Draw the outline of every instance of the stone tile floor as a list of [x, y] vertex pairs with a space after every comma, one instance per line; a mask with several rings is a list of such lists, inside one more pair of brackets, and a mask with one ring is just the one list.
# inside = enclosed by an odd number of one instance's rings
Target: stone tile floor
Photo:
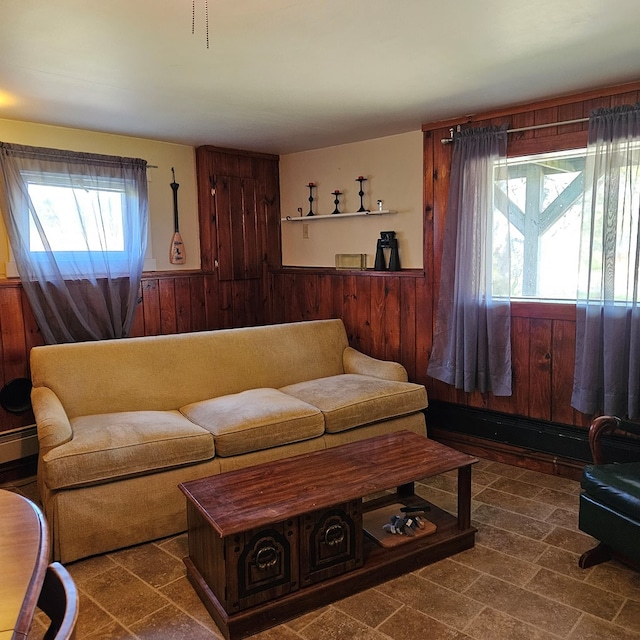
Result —
[[[613, 561], [583, 571], [577, 567], [578, 556], [593, 545], [593, 540], [577, 529], [579, 483], [482, 459], [473, 469], [472, 520], [478, 531], [474, 548], [335, 603], [252, 637], [256, 640], [404, 640], [421, 637], [431, 640], [640, 640], [640, 573]], [[127, 640], [143, 639], [176, 640], [219, 639], [223, 638], [185, 577], [182, 559], [187, 553], [186, 534], [73, 563], [67, 566], [80, 592], [80, 612], [76, 639]], [[455, 514], [456, 507], [456, 473], [439, 476], [417, 484], [417, 493]], [[38, 612], [28, 640], [40, 640], [44, 634], [46, 617]], [[23, 482], [16, 490], [33, 495], [34, 485]]]

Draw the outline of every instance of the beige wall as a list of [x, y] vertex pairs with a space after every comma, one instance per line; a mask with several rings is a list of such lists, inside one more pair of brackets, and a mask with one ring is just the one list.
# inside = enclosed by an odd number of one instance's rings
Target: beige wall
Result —
[[[23, 122], [0, 119], [0, 140], [5, 142], [86, 152], [142, 158], [158, 168], [149, 168], [147, 172], [149, 183], [149, 238], [147, 254], [147, 262], [155, 258], [156, 270], [183, 269], [200, 269], [195, 158], [194, 147], [137, 138]], [[169, 249], [173, 231], [173, 197], [170, 185], [172, 181], [171, 167], [175, 168], [176, 180], [180, 185], [178, 192], [178, 203], [180, 222], [180, 230], [185, 246], [187, 260], [185, 265], [176, 266], [169, 264]], [[0, 276], [6, 275], [5, 265], [9, 258], [9, 248], [4, 224], [0, 219]]]
[[[376, 200], [383, 199], [383, 208], [398, 211], [392, 215], [341, 218], [337, 214], [325, 219], [311, 218], [302, 222], [281, 222], [283, 266], [303, 266], [334, 267], [336, 253], [367, 253], [367, 266], [373, 267], [377, 240], [382, 230], [394, 230], [399, 241], [399, 251], [402, 268], [423, 268], [422, 163], [422, 132], [417, 131], [404, 134], [282, 156], [280, 160], [281, 216], [299, 217], [298, 207], [302, 208], [303, 217], [309, 210], [309, 182], [315, 182], [313, 210], [315, 214], [330, 214], [334, 209], [334, 197], [331, 192], [337, 189], [341, 192], [339, 210], [343, 212], [356, 212], [360, 205], [358, 176], [364, 176], [364, 207], [372, 210], [377, 209]], [[303, 226], [308, 228], [308, 238], [303, 238]]]

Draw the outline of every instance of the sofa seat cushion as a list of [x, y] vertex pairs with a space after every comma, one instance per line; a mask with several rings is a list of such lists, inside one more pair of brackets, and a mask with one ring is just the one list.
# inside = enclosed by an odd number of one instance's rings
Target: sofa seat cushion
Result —
[[324, 432], [324, 420], [321, 411], [303, 401], [274, 389], [266, 388], [258, 388], [190, 404], [179, 409], [187, 418], [212, 433], [215, 440], [216, 454], [223, 457], [239, 455], [301, 441], [321, 436]]
[[640, 462], [631, 462], [629, 463], [617, 463], [598, 465], [588, 465], [584, 467], [581, 486], [585, 493], [598, 502], [606, 505], [616, 511], [640, 519]]
[[43, 469], [45, 481], [52, 490], [105, 482], [126, 477], [145, 474], [212, 459], [215, 452], [214, 441], [210, 433], [189, 421], [177, 411], [136, 411], [80, 416], [70, 420], [74, 436], [70, 441], [47, 452], [43, 458]]
[[413, 413], [427, 407], [427, 398], [424, 386], [407, 382], [392, 381], [359, 374], [341, 374], [286, 386], [279, 389], [283, 392], [319, 408], [325, 416], [325, 429], [327, 433], [337, 433], [359, 426]]

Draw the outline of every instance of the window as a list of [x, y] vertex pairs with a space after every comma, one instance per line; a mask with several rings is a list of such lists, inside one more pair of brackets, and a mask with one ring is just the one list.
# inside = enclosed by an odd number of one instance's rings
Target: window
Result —
[[[45, 182], [24, 175], [30, 198], [51, 248], [55, 253], [79, 256], [92, 252], [108, 251], [121, 253], [125, 251], [124, 238], [123, 211], [124, 183], [99, 186], [84, 186], [82, 176], [74, 177], [71, 181], [63, 176], [48, 175]], [[45, 248], [34, 217], [29, 217], [29, 249], [32, 254], [43, 253]]]
[[117, 338], [127, 335], [132, 323], [137, 303], [147, 239], [148, 210], [146, 160], [17, 145], [0, 142], [0, 205], [9, 237], [11, 251], [27, 298], [46, 343]]
[[133, 180], [121, 177], [22, 170], [20, 176], [28, 197], [29, 205], [22, 208], [23, 215], [19, 216], [20, 236], [26, 240], [26, 251], [31, 261], [39, 263], [44, 273], [51, 272], [49, 250], [55, 258], [55, 265], [65, 277], [77, 278], [87, 274], [96, 277], [107, 275], [129, 275], [131, 255], [140, 245], [139, 234], [144, 225], [130, 223], [127, 217], [127, 199], [138, 199], [138, 189]]
[[[559, 301], [575, 300], [578, 280], [579, 247], [586, 149], [508, 158], [506, 176], [502, 170], [495, 177], [497, 211], [494, 220], [494, 255], [503, 256], [501, 260], [494, 260], [494, 280], [499, 280], [508, 271], [510, 257], [511, 287], [511, 297]], [[505, 246], [507, 211], [510, 219], [510, 256]]]

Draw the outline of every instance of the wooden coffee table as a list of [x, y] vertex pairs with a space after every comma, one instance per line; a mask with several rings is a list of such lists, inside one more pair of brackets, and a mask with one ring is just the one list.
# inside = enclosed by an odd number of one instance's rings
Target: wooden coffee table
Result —
[[[184, 559], [189, 579], [226, 639], [242, 638], [473, 546], [476, 530], [470, 523], [471, 491], [471, 466], [477, 459], [407, 430], [180, 484], [187, 499], [189, 557]], [[379, 544], [363, 530], [363, 515], [391, 504], [422, 505], [426, 501], [414, 494], [414, 481], [458, 469], [458, 507], [456, 517], [431, 504], [427, 518], [438, 528], [430, 535], [403, 538], [403, 543], [388, 547]]]

